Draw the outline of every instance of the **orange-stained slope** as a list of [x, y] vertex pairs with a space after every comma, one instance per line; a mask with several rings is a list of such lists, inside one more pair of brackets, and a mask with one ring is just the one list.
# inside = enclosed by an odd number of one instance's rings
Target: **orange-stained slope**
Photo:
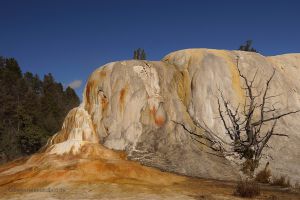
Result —
[[81, 147], [82, 154], [73, 155], [69, 154], [60, 155], [44, 153], [35, 154], [29, 158], [25, 158], [8, 163], [0, 167], [0, 187], [15, 187], [20, 188], [45, 187], [50, 184], [53, 185], [63, 182], [97, 182], [101, 181], [116, 182], [122, 181], [129, 182], [136, 181], [140, 184], [151, 184], [168, 185], [185, 180], [186, 178], [159, 171], [159, 170], [152, 168], [143, 166], [136, 162], [126, 160], [126, 155], [122, 152], [117, 152], [106, 148], [98, 144], [88, 144]]

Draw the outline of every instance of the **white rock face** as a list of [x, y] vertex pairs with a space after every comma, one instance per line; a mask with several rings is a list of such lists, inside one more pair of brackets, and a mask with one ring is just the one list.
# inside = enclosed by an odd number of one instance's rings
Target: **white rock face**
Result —
[[[256, 81], [257, 90], [264, 86], [266, 80], [275, 68], [276, 74], [271, 85], [270, 94], [283, 94], [275, 98], [272, 103], [280, 102], [276, 105], [284, 110], [295, 110], [300, 108], [300, 54], [292, 54], [270, 57], [265, 57], [257, 53], [203, 49], [189, 49], [174, 52], [168, 55], [161, 61], [138, 61], [134, 60], [110, 63], [99, 68], [93, 72], [88, 81], [85, 88], [82, 105], [70, 112], [62, 129], [49, 143], [46, 148], [50, 153], [61, 154], [72, 152], [73, 154], [80, 153], [82, 144], [100, 142], [109, 148], [119, 150], [126, 150], [129, 158], [150, 166], [154, 166], [164, 170], [180, 173], [185, 175], [230, 180], [238, 178], [238, 173], [227, 159], [211, 154], [210, 149], [194, 141], [183, 127], [173, 122], [184, 123], [186, 127], [199, 134], [205, 134], [203, 130], [196, 127], [194, 123], [203, 121], [223, 139], [229, 141], [218, 115], [216, 97], [219, 87], [223, 92], [225, 97], [234, 105], [245, 102], [245, 95], [241, 87], [243, 83], [238, 74], [235, 57], [239, 56], [239, 65], [242, 73], [251, 78], [258, 68], [258, 73]], [[300, 138], [300, 113], [280, 119], [276, 132], [288, 134], [289, 138], [276, 137], [272, 138], [270, 144], [272, 148], [266, 151], [274, 160], [269, 160], [272, 173], [287, 175], [294, 181], [300, 180], [300, 156], [299, 152]], [[267, 160], [262, 160], [262, 167]]]
[[53, 154], [62, 155], [67, 153], [76, 154], [80, 153], [80, 148], [86, 144], [92, 143], [99, 144], [99, 137], [93, 128], [92, 120], [91, 120], [90, 116], [83, 107], [83, 104], [77, 108], [72, 109], [66, 117], [62, 127], [62, 130], [53, 136], [48, 142], [47, 146], [47, 150], [49, 154]]

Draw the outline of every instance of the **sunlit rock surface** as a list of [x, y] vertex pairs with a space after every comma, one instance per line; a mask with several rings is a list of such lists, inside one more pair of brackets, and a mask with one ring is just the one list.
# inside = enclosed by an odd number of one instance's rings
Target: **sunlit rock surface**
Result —
[[[93, 122], [93, 127], [100, 138], [101, 143], [108, 148], [118, 150], [126, 150], [129, 158], [140, 162], [145, 165], [157, 167], [164, 170], [192, 176], [198, 176], [221, 179], [237, 179], [237, 173], [231, 167], [229, 162], [223, 158], [210, 154], [209, 149], [194, 142], [188, 133], [180, 126], [176, 125], [173, 121], [180, 122], [184, 122], [189, 128], [195, 128], [191, 116], [188, 111], [188, 104], [192, 102], [190, 79], [188, 72], [166, 62], [130, 61], [122, 61], [108, 64], [98, 69], [92, 74], [87, 82], [83, 98], [83, 104], [85, 109], [90, 115]], [[201, 134], [202, 130], [196, 130]]]
[[[276, 74], [271, 83], [270, 95], [281, 94], [271, 101], [284, 111], [300, 109], [300, 54], [291, 54], [269, 57], [265, 57], [256, 53], [247, 52], [201, 49], [188, 49], [174, 52], [166, 56], [160, 61], [140, 61], [134, 60], [115, 62], [107, 64], [94, 71], [87, 82], [83, 96], [83, 101], [79, 107], [71, 110], [66, 118], [61, 131], [55, 134], [38, 154], [17, 163], [8, 164], [0, 169], [0, 174], [3, 185], [15, 179], [17, 174], [25, 179], [29, 177], [50, 178], [58, 181], [74, 177], [74, 179], [109, 180], [120, 178], [129, 178], [159, 184], [168, 184], [182, 181], [183, 178], [143, 166], [136, 162], [132, 162], [127, 160], [137, 161], [144, 165], [158, 168], [162, 170], [190, 176], [210, 178], [225, 180], [235, 180], [239, 178], [239, 172], [228, 159], [222, 157], [205, 145], [195, 142], [187, 132], [177, 122], [184, 124], [189, 129], [198, 134], [205, 134], [203, 130], [196, 127], [195, 122], [204, 122], [224, 140], [229, 140], [218, 117], [217, 104], [218, 89], [222, 90], [224, 95], [233, 105], [244, 104], [245, 100], [245, 95], [241, 87], [243, 83], [238, 74], [237, 67], [237, 55], [239, 59], [239, 68], [250, 79], [258, 69], [255, 85], [258, 92], [264, 85], [266, 80], [275, 68]], [[275, 175], [287, 175], [294, 181], [300, 180], [300, 155], [299, 151], [300, 141], [300, 114], [296, 114], [285, 117], [279, 121], [276, 132], [288, 134], [290, 138], [280, 137], [271, 138], [270, 147], [265, 152], [273, 158], [263, 158], [262, 167], [266, 161], [270, 161], [270, 168]], [[47, 170], [58, 175], [52, 176], [47, 175]], [[127, 159], [124, 153], [118, 151], [126, 151]], [[70, 169], [77, 169], [73, 173]]]
[[[109, 63], [94, 71], [87, 82], [80, 107], [72, 110], [67, 117], [61, 132], [57, 133], [49, 143], [46, 150], [51, 154], [61, 154], [69, 152], [78, 153], [87, 144], [99, 142], [110, 149], [119, 150], [125, 150], [129, 159], [136, 160], [145, 165], [157, 167], [163, 170], [180, 173], [186, 175], [229, 180], [238, 178], [237, 170], [232, 168], [231, 163], [227, 160], [218, 156], [208, 148], [195, 142], [182, 127], [174, 122], [179, 122], [184, 124], [191, 130], [199, 134], [205, 134], [202, 130], [196, 127], [194, 123], [203, 121], [223, 139], [228, 140], [217, 112], [217, 103], [218, 89], [222, 90], [225, 96], [233, 105], [244, 104], [245, 100], [245, 95], [241, 87], [243, 83], [238, 74], [237, 67], [237, 56], [239, 60], [239, 66], [242, 72], [250, 79], [258, 69], [255, 85], [257, 91], [265, 86], [265, 82], [275, 68], [276, 74], [271, 84], [270, 95], [281, 94], [270, 102], [283, 110], [297, 110], [300, 106], [300, 81], [299, 77], [300, 69], [300, 54], [291, 54], [269, 57], [265, 57], [259, 54], [250, 52], [216, 50], [204, 49], [189, 49], [173, 52], [166, 56], [160, 61], [139, 61], [133, 60]], [[299, 145], [300, 115], [295, 114], [280, 120], [276, 132], [289, 134], [289, 138], [275, 137], [271, 140], [271, 148], [265, 152], [274, 159], [268, 158], [272, 172], [276, 174], [288, 175], [295, 180], [300, 178], [299, 166], [300, 162]], [[267, 160], [263, 159], [262, 167]]]
[[[186, 108], [191, 118], [198, 122], [204, 121], [211, 129], [220, 134], [223, 139], [229, 139], [225, 134], [222, 123], [218, 117], [217, 103], [216, 98], [219, 95], [218, 88], [224, 93], [225, 98], [229, 100], [235, 106], [244, 104], [245, 100], [245, 95], [241, 87], [243, 83], [238, 74], [237, 67], [237, 60], [242, 73], [251, 80], [257, 70], [257, 76], [254, 84], [257, 88], [255, 89], [258, 94], [265, 85], [267, 80], [275, 68], [276, 74], [272, 81], [268, 95], [280, 95], [275, 98], [270, 99], [270, 105], [280, 108], [279, 112], [296, 110], [300, 109], [300, 54], [289, 54], [269, 57], [265, 57], [259, 54], [250, 52], [201, 49], [192, 49], [174, 52], [166, 56], [163, 61], [175, 66], [179, 70], [187, 74], [189, 82], [190, 89], [187, 90], [190, 95]], [[294, 181], [299, 181], [300, 177], [300, 156], [299, 152], [300, 140], [300, 114], [293, 114], [279, 120], [275, 133], [289, 134], [289, 138], [283, 137], [272, 137], [270, 143], [270, 148], [266, 148], [265, 154], [271, 156], [267, 159], [263, 158], [261, 164], [263, 168], [266, 161], [270, 161], [271, 170], [273, 175], [286, 175]]]

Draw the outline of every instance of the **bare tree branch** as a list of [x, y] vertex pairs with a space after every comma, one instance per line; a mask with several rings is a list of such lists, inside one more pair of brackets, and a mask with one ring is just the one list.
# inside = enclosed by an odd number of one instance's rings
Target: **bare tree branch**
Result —
[[[205, 131], [206, 135], [200, 135], [189, 129], [182, 123], [173, 121], [173, 122], [182, 126], [184, 130], [188, 132], [193, 140], [204, 145], [212, 150], [223, 154], [223, 156], [230, 156], [238, 154], [241, 159], [245, 159], [245, 163], [251, 163], [250, 170], [252, 174], [257, 167], [262, 156], [272, 156], [263, 154], [263, 150], [266, 148], [272, 148], [267, 144], [272, 136], [288, 137], [288, 135], [284, 133], [276, 133], [274, 132], [279, 119], [286, 116], [300, 112], [300, 110], [291, 111], [278, 114], [279, 108], [275, 107], [278, 102], [271, 103], [270, 99], [274, 98], [280, 95], [268, 95], [270, 89], [270, 85], [275, 75], [275, 68], [263, 87], [259, 92], [254, 93], [254, 85], [258, 72], [258, 68], [250, 81], [241, 71], [239, 67], [239, 59], [237, 59], [237, 67], [238, 73], [244, 84], [243, 89], [245, 93], [245, 101], [240, 112], [240, 104], [235, 107], [225, 98], [222, 90], [218, 87], [219, 96], [217, 96], [218, 114], [223, 126], [225, 130], [225, 134], [228, 135], [231, 141], [229, 142], [220, 137], [221, 134], [215, 133], [202, 119], [202, 125], [194, 120], [194, 125]], [[270, 126], [272, 127], [268, 130], [266, 129]], [[254, 116], [254, 113], [258, 113], [259, 114]]]
[[276, 120], [288, 115], [293, 114], [300, 112], [300, 110], [295, 110], [297, 111], [293, 111], [281, 114], [281, 115], [276, 116], [260, 121], [262, 120], [257, 121], [253, 123], [252, 122], [252, 126], [257, 126], [261, 124], [262, 123], [270, 121]]

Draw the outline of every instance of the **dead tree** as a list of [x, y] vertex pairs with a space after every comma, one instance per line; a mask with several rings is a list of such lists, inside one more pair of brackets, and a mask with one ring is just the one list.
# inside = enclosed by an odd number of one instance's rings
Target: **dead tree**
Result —
[[[214, 145], [213, 150], [221, 152], [224, 156], [237, 155], [239, 159], [244, 160], [242, 166], [242, 171], [247, 174], [253, 175], [254, 171], [258, 166], [259, 162], [262, 157], [264, 148], [268, 147], [268, 143], [271, 137], [276, 136], [288, 137], [287, 133], [276, 133], [275, 130], [278, 120], [283, 117], [300, 111], [300, 110], [285, 112], [279, 112], [279, 109], [273, 104], [271, 104], [270, 99], [277, 97], [278, 95], [269, 95], [270, 84], [275, 74], [275, 69], [272, 74], [267, 80], [262, 90], [258, 92], [254, 91], [255, 86], [253, 85], [256, 79], [257, 71], [256, 72], [251, 80], [242, 74], [239, 68], [237, 58], [237, 68], [241, 79], [243, 80], [245, 87], [241, 87], [245, 92], [245, 102], [243, 106], [234, 107], [224, 96], [221, 90], [219, 89], [220, 94], [217, 98], [218, 108], [218, 114], [222, 122], [224, 129], [229, 137], [231, 142], [227, 142], [218, 136], [219, 134], [211, 130], [203, 120], [202, 124], [195, 122], [196, 126], [200, 127], [207, 133], [208, 137], [203, 137]], [[204, 138], [190, 130], [187, 131], [194, 137], [203, 139]], [[187, 130], [183, 123], [178, 123], [180, 124]]]

